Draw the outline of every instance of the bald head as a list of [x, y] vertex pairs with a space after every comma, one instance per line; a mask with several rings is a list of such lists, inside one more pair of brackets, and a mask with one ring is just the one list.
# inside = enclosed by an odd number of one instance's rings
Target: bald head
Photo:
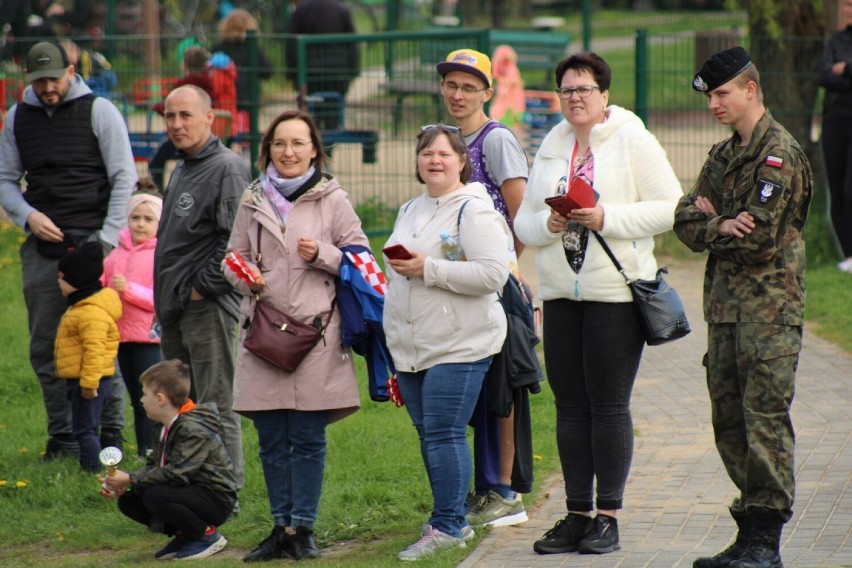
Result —
[[168, 135], [175, 147], [189, 156], [193, 156], [206, 145], [212, 134], [211, 129], [214, 117], [210, 96], [202, 89], [193, 85], [184, 85], [171, 91], [165, 101], [165, 109], [164, 113]]

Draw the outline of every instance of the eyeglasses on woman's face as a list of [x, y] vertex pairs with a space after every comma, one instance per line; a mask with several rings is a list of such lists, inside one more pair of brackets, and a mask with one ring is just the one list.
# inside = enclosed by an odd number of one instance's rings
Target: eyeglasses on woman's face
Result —
[[299, 154], [303, 153], [312, 142], [309, 140], [304, 140], [296, 139], [288, 143], [286, 140], [274, 140], [270, 142], [270, 147], [273, 152], [280, 153], [285, 152], [288, 147], [291, 148], [294, 153]]
[[442, 88], [450, 94], [454, 94], [456, 91], [460, 91], [464, 96], [471, 96], [477, 93], [485, 91], [489, 87], [477, 88], [472, 85], [460, 85], [454, 82], [451, 81], [447, 82], [442, 82]]
[[587, 98], [596, 90], [601, 91], [600, 87], [593, 85], [580, 85], [576, 87], [561, 87], [554, 90], [562, 99], [570, 99], [572, 95], [576, 93], [581, 98]]

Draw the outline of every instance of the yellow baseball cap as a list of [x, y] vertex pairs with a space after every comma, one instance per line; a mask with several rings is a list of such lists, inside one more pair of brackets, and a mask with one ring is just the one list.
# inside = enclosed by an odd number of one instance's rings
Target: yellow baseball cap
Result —
[[437, 64], [437, 70], [442, 77], [452, 71], [459, 71], [471, 74], [483, 80], [489, 88], [492, 85], [491, 62], [488, 56], [480, 52], [469, 49], [462, 49], [451, 52], [448, 56], [445, 61]]

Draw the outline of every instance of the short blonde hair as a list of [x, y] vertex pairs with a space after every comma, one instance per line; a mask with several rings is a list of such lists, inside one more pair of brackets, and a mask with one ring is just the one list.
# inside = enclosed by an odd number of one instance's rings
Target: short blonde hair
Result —
[[236, 8], [232, 12], [219, 23], [218, 30], [220, 36], [220, 40], [227, 43], [239, 43], [245, 40], [246, 32], [250, 30], [258, 31], [259, 27], [257, 20], [246, 10], [241, 8]]

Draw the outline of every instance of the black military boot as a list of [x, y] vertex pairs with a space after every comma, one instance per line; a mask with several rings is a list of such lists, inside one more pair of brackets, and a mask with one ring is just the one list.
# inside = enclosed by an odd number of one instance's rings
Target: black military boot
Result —
[[121, 430], [113, 428], [106, 428], [102, 427], [100, 430], [100, 437], [99, 435], [100, 443], [102, 448], [109, 447], [117, 447], [119, 450], [123, 450], [123, 444], [124, 440]]
[[738, 530], [735, 541], [725, 549], [712, 557], [701, 557], [695, 560], [693, 564], [693, 568], [726, 568], [730, 566], [733, 561], [738, 559], [742, 556], [746, 549], [746, 543], [748, 539], [750, 526], [749, 519], [745, 513], [731, 510], [731, 514], [737, 524]]
[[742, 556], [730, 564], [730, 568], [784, 568], [780, 555], [780, 538], [785, 520], [777, 512], [768, 510], [752, 510], [749, 514], [752, 520], [752, 535]]
[[297, 550], [295, 542], [292, 536], [286, 532], [285, 526], [275, 525], [272, 530], [271, 534], [265, 539], [253, 550], [242, 559], [246, 563], [267, 561], [275, 559], [290, 558], [296, 559]]
[[296, 533], [294, 538], [297, 552], [296, 553], [296, 559], [308, 559], [317, 558], [320, 556], [320, 552], [316, 545], [311, 528], [301, 527], [296, 527]]

